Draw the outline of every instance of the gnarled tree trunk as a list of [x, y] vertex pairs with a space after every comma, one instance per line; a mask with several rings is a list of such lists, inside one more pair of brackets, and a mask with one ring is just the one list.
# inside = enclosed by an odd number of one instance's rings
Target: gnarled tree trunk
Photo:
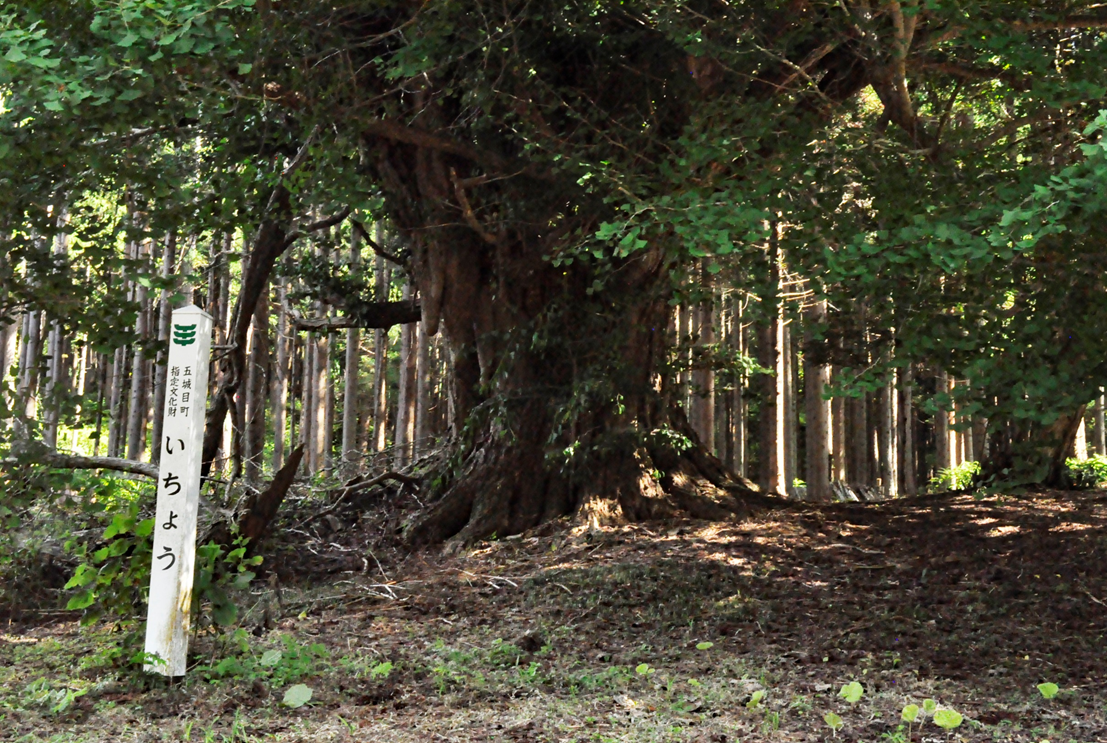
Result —
[[[422, 300], [423, 324], [432, 336], [442, 327], [454, 361], [453, 394], [461, 463], [446, 475], [440, 497], [407, 531], [411, 544], [424, 545], [447, 541], [459, 546], [494, 534], [503, 536], [520, 532], [553, 518], [579, 511], [599, 521], [654, 519], [682, 514], [715, 519], [744, 515], [771, 502], [755, 485], [732, 474], [703, 445], [655, 371], [665, 351], [670, 267], [660, 250], [647, 249], [608, 267], [579, 259], [568, 265], [556, 266], [547, 256], [573, 247], [568, 235], [595, 222], [593, 218], [562, 217], [566, 195], [551, 184], [522, 176], [508, 186], [527, 191], [526, 207], [539, 210], [493, 232], [482, 225], [472, 205], [480, 189], [505, 187], [466, 182], [454, 170], [467, 164], [431, 147], [398, 146], [388, 140], [372, 138], [383, 183], [400, 196], [392, 219], [412, 243], [412, 275]], [[606, 280], [603, 292], [590, 292], [595, 280]]]

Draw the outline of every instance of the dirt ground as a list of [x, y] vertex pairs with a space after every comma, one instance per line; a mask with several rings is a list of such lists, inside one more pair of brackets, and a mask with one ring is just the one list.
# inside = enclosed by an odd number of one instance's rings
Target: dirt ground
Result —
[[[602, 529], [556, 524], [449, 558], [402, 553], [395, 530], [411, 499], [401, 494], [355, 503], [305, 523], [291, 512], [264, 576], [246, 598], [239, 632], [201, 632], [193, 641], [194, 666], [183, 682], [143, 676], [110, 660], [111, 628], [79, 629], [72, 615], [57, 614], [0, 630], [0, 741], [892, 741], [1034, 741], [1093, 743], [1107, 741], [1107, 492], [1087, 491], [998, 496], [941, 495], [877, 505], [798, 506], [739, 524], [690, 522]], [[946, 731], [924, 712], [910, 726], [900, 718], [904, 706], [926, 700], [963, 717], [960, 727]], [[282, 705], [287, 690], [301, 684], [311, 690], [311, 701], [294, 708]], [[853, 703], [839, 693], [851, 681], [860, 683], [862, 696]], [[1037, 686], [1056, 683], [1058, 694], [1047, 699]]]

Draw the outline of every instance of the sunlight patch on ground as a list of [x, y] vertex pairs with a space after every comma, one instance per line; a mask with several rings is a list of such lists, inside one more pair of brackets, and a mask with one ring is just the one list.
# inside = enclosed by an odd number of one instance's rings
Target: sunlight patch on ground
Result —
[[22, 637], [8, 634], [0, 634], [0, 642], [15, 644], [37, 644], [41, 640], [38, 638], [23, 636]]
[[1056, 525], [1052, 527], [1052, 531], [1065, 532], [1080, 532], [1096, 530], [1098, 528], [1090, 524], [1071, 522], [1064, 522]]

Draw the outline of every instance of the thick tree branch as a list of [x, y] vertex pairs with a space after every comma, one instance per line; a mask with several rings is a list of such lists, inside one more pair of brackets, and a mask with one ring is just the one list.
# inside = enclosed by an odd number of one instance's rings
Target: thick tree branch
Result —
[[282, 306], [288, 315], [291, 323], [295, 328], [314, 332], [335, 330], [349, 328], [374, 329], [388, 329], [394, 326], [419, 322], [421, 318], [421, 307], [418, 301], [410, 300], [395, 302], [376, 302], [359, 305], [356, 317], [325, 318], [305, 318], [284, 298]]
[[955, 62], [921, 58], [916, 58], [911, 61], [910, 67], [915, 70], [923, 70], [934, 71], [964, 80], [1001, 80], [1018, 90], [1024, 90], [1029, 87], [1030, 81], [1026, 76], [997, 67], [983, 67]]
[[450, 177], [454, 187], [455, 195], [467, 224], [472, 229], [486, 242], [493, 245], [501, 243], [502, 237], [488, 231], [479, 221], [475, 215], [464, 188], [458, 178], [455, 170], [450, 168]]
[[285, 238], [288, 245], [286, 248], [305, 236], [310, 233], [329, 228], [342, 222], [351, 214], [351, 208], [347, 206], [334, 215], [316, 221], [308, 224], [301, 229], [291, 233]]
[[1010, 26], [1016, 30], [1024, 31], [1033, 30], [1058, 30], [1084, 28], [1107, 28], [1107, 17], [1080, 15], [1054, 20], [1020, 21], [1011, 22]]
[[363, 131], [364, 135], [379, 137], [455, 155], [495, 169], [503, 168], [506, 162], [499, 156], [490, 152], [479, 150], [465, 143], [408, 125], [403, 125], [389, 120], [382, 120], [368, 124]]

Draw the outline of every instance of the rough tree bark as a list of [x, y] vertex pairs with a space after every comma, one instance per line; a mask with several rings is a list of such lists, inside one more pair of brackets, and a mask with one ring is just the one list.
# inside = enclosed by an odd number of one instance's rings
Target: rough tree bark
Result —
[[[704, 447], [667, 389], [658, 390], [653, 375], [665, 347], [670, 267], [657, 249], [626, 259], [600, 300], [589, 300], [588, 289], [597, 276], [584, 262], [557, 268], [544, 258], [581, 225], [580, 218], [556, 218], [566, 196], [546, 182], [521, 176], [510, 187], [526, 190], [534, 216], [492, 233], [482, 228], [472, 205], [480, 189], [504, 186], [463, 179], [455, 171], [471, 164], [432, 146], [398, 143], [389, 136], [366, 136], [383, 184], [393, 195], [393, 221], [412, 244], [412, 276], [420, 295], [426, 332], [434, 336], [442, 327], [453, 361], [452, 393], [458, 426], [467, 422], [460, 465], [446, 474], [440, 498], [406, 531], [411, 544], [422, 545], [448, 541], [457, 546], [492, 534], [515, 534], [550, 518], [577, 511], [594, 520], [658, 518], [682, 513], [709, 518], [733, 517], [769, 503], [753, 484], [731, 475]], [[619, 399], [591, 400], [566, 424], [557, 415], [587, 370], [610, 363], [619, 363]], [[552, 440], [575, 445], [582, 455], [558, 463], [548, 460]], [[696, 443], [686, 451], [670, 445], [671, 437], [649, 435], [667, 428]], [[536, 332], [555, 340], [546, 346], [530, 342]], [[592, 301], [603, 301], [607, 312], [589, 311]], [[603, 337], [605, 345], [583, 341]]]

